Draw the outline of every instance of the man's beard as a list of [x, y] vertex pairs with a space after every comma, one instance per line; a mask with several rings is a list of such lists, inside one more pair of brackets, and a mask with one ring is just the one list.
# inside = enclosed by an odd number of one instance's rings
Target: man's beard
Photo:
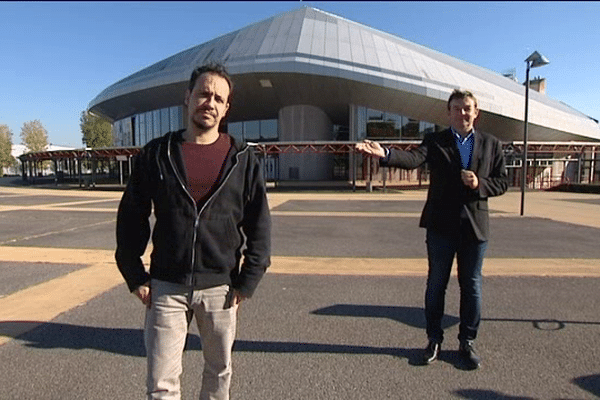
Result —
[[213, 115], [213, 119], [212, 121], [208, 121], [201, 117], [200, 118], [194, 117], [192, 118], [192, 122], [196, 128], [202, 131], [207, 131], [213, 128], [217, 125], [216, 120]]

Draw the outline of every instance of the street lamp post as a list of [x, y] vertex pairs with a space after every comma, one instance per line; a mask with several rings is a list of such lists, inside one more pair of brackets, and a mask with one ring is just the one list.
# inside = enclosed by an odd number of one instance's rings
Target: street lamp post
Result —
[[526, 181], [528, 165], [527, 164], [527, 150], [528, 128], [528, 114], [529, 92], [529, 76], [530, 68], [540, 67], [548, 64], [549, 60], [545, 57], [536, 51], [535, 51], [525, 60], [526, 64], [525, 100], [524, 123], [523, 148], [522, 157], [521, 180], [521, 202], [520, 215], [524, 216], [525, 195]]

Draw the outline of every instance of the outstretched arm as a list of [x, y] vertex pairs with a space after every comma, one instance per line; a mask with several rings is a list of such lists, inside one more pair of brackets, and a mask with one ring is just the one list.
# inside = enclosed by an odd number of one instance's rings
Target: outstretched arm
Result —
[[423, 164], [427, 159], [427, 152], [428, 142], [424, 141], [418, 147], [411, 150], [388, 149], [377, 142], [365, 139], [364, 141], [355, 145], [356, 150], [371, 157], [378, 158], [381, 166], [402, 168], [408, 170], [416, 168]]

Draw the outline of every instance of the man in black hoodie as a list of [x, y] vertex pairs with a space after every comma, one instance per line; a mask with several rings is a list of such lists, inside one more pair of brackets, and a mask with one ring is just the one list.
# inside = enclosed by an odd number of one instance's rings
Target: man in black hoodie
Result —
[[[228, 399], [231, 376], [231, 355], [236, 332], [236, 318], [239, 303], [252, 295], [270, 263], [270, 236], [271, 224], [265, 186], [259, 162], [251, 149], [218, 129], [229, 108], [233, 84], [225, 69], [216, 63], [197, 68], [192, 73], [184, 103], [188, 110], [187, 129], [171, 132], [148, 143], [136, 157], [133, 170], [119, 207], [117, 219], [117, 264], [129, 288], [146, 306], [145, 342], [148, 362], [147, 391], [148, 399], [179, 399], [183, 352], [189, 324], [195, 315], [201, 338], [205, 362], [200, 399]], [[144, 268], [141, 258], [145, 251], [151, 234], [153, 246], [149, 271]], [[149, 218], [153, 208], [155, 219], [154, 228], [151, 233]]]

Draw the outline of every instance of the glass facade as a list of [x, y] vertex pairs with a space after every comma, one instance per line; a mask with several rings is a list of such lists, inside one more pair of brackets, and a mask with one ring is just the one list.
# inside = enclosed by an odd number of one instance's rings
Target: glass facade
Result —
[[253, 142], [268, 141], [276, 141], [279, 139], [278, 130], [278, 123], [277, 119], [270, 119], [268, 120], [259, 120], [230, 123], [227, 124], [228, 133], [240, 140]]
[[426, 133], [435, 131], [435, 124], [423, 121], [419, 121], [408, 117], [392, 113], [366, 108], [366, 137], [370, 139], [391, 140], [405, 139], [408, 140], [418, 140], [423, 138]]
[[[138, 114], [113, 123], [114, 146], [143, 146], [151, 140], [159, 137], [170, 131], [176, 131], [184, 128], [183, 113], [183, 106], [175, 106]], [[357, 106], [358, 140], [365, 138], [377, 140], [421, 140], [426, 133], [439, 129], [432, 123], [417, 120], [404, 116], [384, 111]], [[269, 119], [227, 123], [227, 132], [240, 140], [251, 142], [267, 142], [279, 140], [278, 119]], [[333, 137], [337, 140], [349, 140], [348, 127], [335, 125]]]
[[[375, 140], [421, 140], [426, 133], [441, 129], [432, 123], [416, 120], [402, 115], [361, 106], [351, 106], [352, 115], [347, 125], [332, 125], [333, 132], [323, 132], [318, 136], [339, 141], [360, 140], [367, 138]], [[151, 140], [172, 131], [176, 131], [185, 128], [183, 119], [184, 111], [183, 106], [175, 106], [138, 114], [113, 123], [114, 145], [119, 146], [143, 146]], [[278, 119], [268, 119], [266, 120], [255, 120], [227, 123], [226, 130], [229, 134], [244, 142], [277, 142], [280, 136]], [[319, 172], [329, 176], [329, 179], [344, 180], [350, 178], [351, 160], [349, 154], [321, 154], [320, 157], [328, 157], [332, 161], [324, 168], [330, 171]], [[279, 175], [281, 155], [271, 155], [264, 159], [265, 177], [270, 181], [280, 179]], [[357, 165], [361, 178], [366, 173], [361, 158]], [[410, 171], [395, 179], [403, 179], [416, 173]], [[297, 166], [292, 164], [291, 169], [298, 169], [302, 163]], [[390, 172], [389, 180], [394, 179]], [[312, 169], [314, 163], [309, 163]]]
[[115, 146], [143, 146], [151, 140], [159, 137], [170, 131], [176, 131], [184, 128], [183, 117], [183, 106], [176, 106], [137, 114], [133, 116], [117, 121], [113, 122], [113, 137]]
[[[115, 146], [142, 146], [155, 138], [157, 138], [171, 131], [176, 131], [184, 128], [183, 113], [183, 106], [175, 106], [138, 114], [118, 121], [113, 122], [113, 137]], [[279, 137], [278, 130], [278, 123], [277, 119], [271, 119], [267, 120], [259, 120], [229, 123], [227, 125], [227, 131], [233, 136], [239, 139], [252, 142], [269, 141], [277, 141]]]
[[[333, 136], [326, 134], [336, 140], [346, 141], [358, 136], [358, 140], [365, 138], [376, 140], [421, 140], [426, 133], [435, 131], [438, 127], [428, 122], [415, 120], [405, 116], [361, 106], [356, 106], [354, 120], [356, 125], [352, 124], [355, 128], [350, 129], [350, 126], [333, 125]], [[184, 128], [183, 113], [183, 106], [175, 106], [142, 113], [117, 121], [113, 125], [114, 146], [143, 146], [151, 140], [159, 137], [170, 131], [176, 131]], [[228, 133], [240, 140], [248, 142], [274, 142], [279, 140], [278, 119], [268, 119], [227, 123], [226, 129]], [[337, 154], [332, 156], [332, 179], [345, 179], [349, 177], [350, 161], [348, 155]], [[271, 156], [265, 164], [267, 168], [266, 175], [269, 180], [278, 179], [279, 161], [279, 156]]]

